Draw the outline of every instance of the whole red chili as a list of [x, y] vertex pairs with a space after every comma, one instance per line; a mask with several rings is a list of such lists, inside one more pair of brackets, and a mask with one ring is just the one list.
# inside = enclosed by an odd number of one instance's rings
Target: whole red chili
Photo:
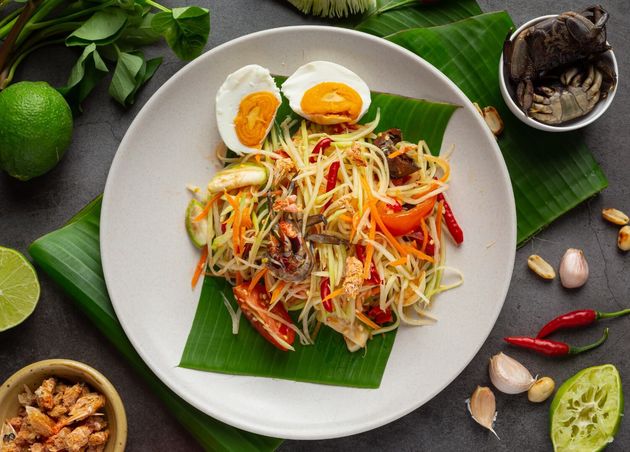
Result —
[[[320, 295], [323, 301], [331, 292], [330, 283], [329, 278], [323, 278], [320, 284]], [[333, 311], [332, 299], [326, 299], [322, 304], [324, 308], [328, 313]]]
[[[326, 193], [332, 190], [336, 187], [338, 172], [340, 168], [340, 164], [338, 161], [334, 161], [330, 166], [327, 178]], [[332, 196], [323, 207], [321, 212], [325, 211], [332, 202]]]
[[438, 202], [443, 200], [444, 210], [444, 220], [448, 230], [450, 234], [456, 243], [458, 245], [462, 243], [464, 239], [463, 231], [459, 225], [455, 217], [449, 204], [444, 197], [443, 193], [441, 193], [437, 195]]
[[[367, 280], [368, 284], [378, 285], [382, 282], [379, 274], [373, 262], [371, 262], [370, 267], [370, 278]], [[360, 244], [356, 244], [356, 257], [363, 263], [365, 263], [365, 247]]]
[[510, 344], [527, 349], [529, 349], [545, 355], [555, 357], [573, 355], [579, 354], [596, 348], [603, 344], [608, 339], [608, 329], [606, 328], [601, 338], [594, 343], [581, 347], [574, 347], [562, 342], [544, 339], [520, 336], [506, 337], [503, 339]]
[[329, 147], [333, 140], [327, 137], [326, 138], [322, 138], [315, 146], [313, 149], [311, 157], [309, 159], [310, 163], [315, 163], [317, 160], [317, 155], [321, 153]]
[[553, 319], [545, 325], [542, 328], [536, 336], [538, 338], [543, 338], [558, 330], [584, 327], [592, 324], [599, 320], [624, 316], [630, 314], [630, 309], [627, 309], [609, 313], [601, 312], [589, 309], [585, 310], [577, 310], [564, 314]]

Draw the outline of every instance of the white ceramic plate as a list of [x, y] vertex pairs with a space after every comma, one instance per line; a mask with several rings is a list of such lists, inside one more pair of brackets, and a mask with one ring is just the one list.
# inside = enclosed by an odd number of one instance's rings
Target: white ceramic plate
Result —
[[[372, 429], [395, 420], [425, 403], [447, 386], [473, 358], [490, 332], [501, 309], [509, 284], [515, 255], [516, 225], [514, 201], [507, 171], [495, 140], [474, 108], [457, 87], [431, 65], [402, 48], [375, 37], [343, 29], [310, 26], [281, 28], [252, 34], [213, 49], [185, 67], [156, 92], [132, 123], [118, 150], [107, 181], [102, 209], [101, 234], [102, 263], [109, 292], [120, 323], [138, 352], [160, 379], [188, 402], [217, 419], [246, 430], [277, 437], [303, 439], [339, 437]], [[328, 60], [343, 64], [361, 76], [373, 90], [455, 103], [462, 106], [452, 117], [444, 138], [444, 146], [457, 145], [452, 161], [451, 201], [467, 237], [462, 247], [448, 249], [448, 264], [460, 268], [467, 277], [462, 287], [439, 296], [433, 312], [441, 320], [433, 327], [401, 328], [379, 390], [358, 389], [195, 371], [177, 367], [195, 314], [199, 291], [191, 291], [189, 281], [199, 253], [190, 243], [184, 228], [184, 211], [190, 197], [185, 188], [189, 182], [204, 187], [218, 165], [213, 153], [220, 140], [216, 126], [214, 103], [216, 91], [227, 75], [245, 64], [257, 63], [270, 69], [272, 73], [288, 75], [298, 67], [311, 60]]]

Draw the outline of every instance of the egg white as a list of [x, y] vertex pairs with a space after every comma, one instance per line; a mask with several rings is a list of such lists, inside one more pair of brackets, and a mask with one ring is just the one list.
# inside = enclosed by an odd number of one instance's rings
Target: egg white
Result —
[[[280, 92], [273, 79], [268, 69], [261, 66], [252, 64], [243, 67], [229, 75], [217, 92], [216, 99], [216, 116], [219, 133], [226, 146], [238, 155], [257, 151], [258, 149], [249, 147], [241, 143], [236, 132], [234, 121], [238, 113], [241, 100], [248, 95], [257, 92], [265, 91], [270, 92], [274, 95], [280, 104], [281, 100]], [[269, 133], [274, 121], [275, 112], [265, 134]]]
[[306, 64], [297, 69], [282, 85], [281, 89], [284, 96], [288, 99], [290, 106], [295, 113], [309, 120], [314, 120], [311, 116], [303, 111], [301, 107], [301, 103], [304, 93], [311, 88], [323, 82], [334, 82], [346, 84], [358, 93], [362, 101], [362, 108], [355, 122], [359, 120], [369, 108], [371, 101], [371, 93], [369, 87], [358, 75], [341, 65], [326, 61], [314, 61]]

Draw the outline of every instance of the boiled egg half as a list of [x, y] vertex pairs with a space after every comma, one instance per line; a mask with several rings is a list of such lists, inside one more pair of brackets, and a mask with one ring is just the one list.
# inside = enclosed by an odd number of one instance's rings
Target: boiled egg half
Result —
[[216, 114], [219, 133], [227, 147], [238, 154], [250, 153], [261, 149], [263, 143], [273, 124], [278, 109], [281, 103], [280, 92], [270, 74], [269, 70], [258, 65], [247, 65], [229, 75], [218, 91], [216, 97]]
[[342, 66], [328, 61], [313, 61], [302, 66], [282, 84], [282, 91], [294, 112], [315, 123], [326, 125], [345, 123], [355, 123], [363, 116], [370, 106], [371, 98], [370, 91], [366, 83], [357, 74]]

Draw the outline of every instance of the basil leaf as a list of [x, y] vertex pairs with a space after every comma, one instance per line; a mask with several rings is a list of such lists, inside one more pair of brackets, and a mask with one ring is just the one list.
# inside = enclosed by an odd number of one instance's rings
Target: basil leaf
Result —
[[84, 24], [67, 37], [65, 42], [67, 46], [84, 46], [94, 42], [97, 45], [105, 45], [114, 42], [122, 33], [128, 20], [128, 16], [123, 10], [114, 8], [108, 8], [104, 10], [95, 12]]
[[151, 23], [154, 30], [164, 36], [169, 46], [180, 59], [187, 60], [193, 59], [201, 54], [207, 42], [210, 29], [210, 17], [207, 9], [194, 6], [190, 7], [175, 8], [170, 12], [161, 12], [156, 14]]
[[93, 43], [84, 48], [84, 50], [72, 69], [66, 86], [57, 89], [63, 95], [70, 106], [74, 114], [76, 114], [82, 111], [81, 104], [84, 100], [103, 77], [108, 73], [108, 69], [104, 61], [97, 50], [96, 45]]
[[142, 52], [119, 52], [117, 64], [112, 79], [109, 89], [110, 95], [122, 105], [126, 107], [134, 103], [135, 99], [135, 95], [139, 88], [147, 82], [152, 77], [162, 61], [162, 58], [157, 58], [146, 61]]

